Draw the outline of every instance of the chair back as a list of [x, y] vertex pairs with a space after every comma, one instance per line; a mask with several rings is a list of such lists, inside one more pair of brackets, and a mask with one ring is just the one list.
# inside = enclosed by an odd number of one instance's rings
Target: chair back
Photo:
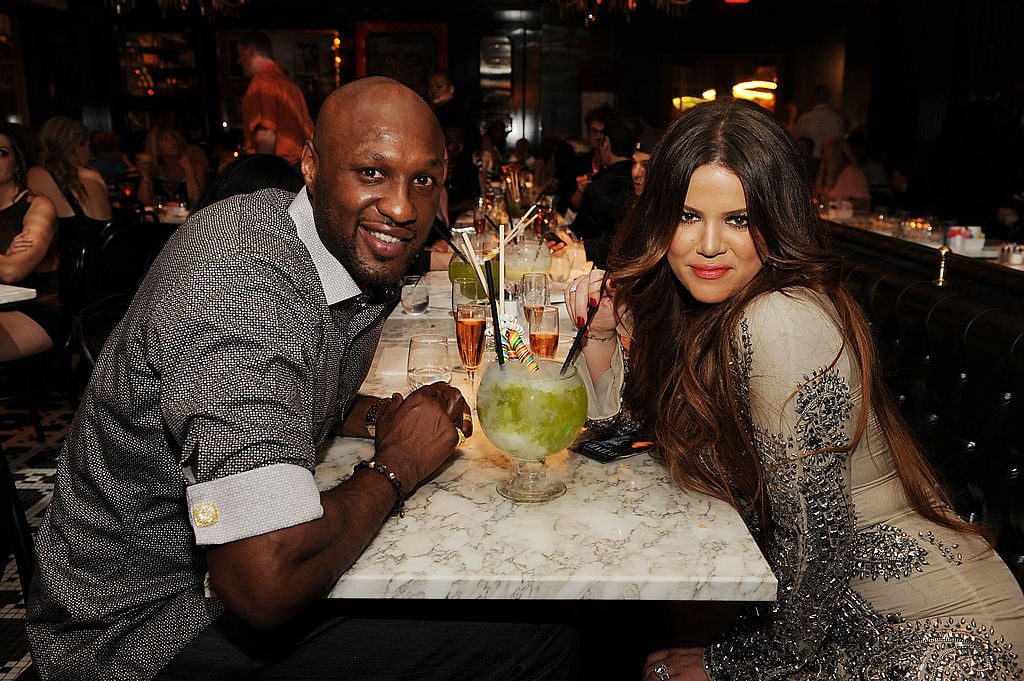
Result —
[[125, 293], [114, 293], [84, 307], [74, 318], [71, 331], [72, 349], [77, 352], [82, 361], [83, 369], [91, 372], [107, 338], [124, 316], [131, 302], [131, 296]]
[[130, 211], [121, 214], [105, 226], [100, 235], [95, 259], [98, 279], [96, 300], [115, 293], [134, 294], [153, 260], [154, 245], [158, 236], [152, 223], [142, 213]]

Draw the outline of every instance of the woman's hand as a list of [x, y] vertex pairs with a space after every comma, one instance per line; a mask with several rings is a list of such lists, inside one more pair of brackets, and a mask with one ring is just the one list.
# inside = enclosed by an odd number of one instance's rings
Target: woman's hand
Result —
[[703, 662], [703, 648], [675, 648], [664, 650], [656, 651], [648, 655], [644, 668], [642, 681], [663, 681], [667, 679], [674, 681], [709, 681]]
[[602, 337], [613, 335], [617, 321], [615, 317], [612, 298], [614, 283], [604, 270], [594, 269], [589, 273], [575, 279], [567, 287], [565, 293], [565, 304], [568, 316], [576, 328], [582, 327], [586, 322], [590, 308], [593, 304], [598, 306], [588, 329], [588, 334]]
[[35, 242], [34, 238], [28, 233], [23, 231], [16, 235], [10, 244], [5, 254], [9, 256], [19, 252], [22, 252], [30, 249], [34, 246]]

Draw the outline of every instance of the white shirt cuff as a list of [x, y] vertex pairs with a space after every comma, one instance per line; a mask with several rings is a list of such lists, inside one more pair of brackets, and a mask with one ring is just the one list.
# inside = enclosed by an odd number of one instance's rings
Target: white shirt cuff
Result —
[[195, 533], [197, 545], [218, 545], [296, 525], [323, 517], [323, 509], [313, 475], [309, 470], [293, 464], [279, 463], [189, 486], [186, 491], [190, 521]]

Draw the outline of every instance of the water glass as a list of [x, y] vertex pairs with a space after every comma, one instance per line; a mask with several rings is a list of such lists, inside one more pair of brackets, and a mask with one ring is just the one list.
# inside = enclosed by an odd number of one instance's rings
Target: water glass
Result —
[[449, 351], [449, 345], [447, 336], [436, 334], [418, 334], [410, 337], [407, 365], [407, 378], [410, 389], [415, 390], [427, 384], [438, 382], [449, 383], [452, 377], [452, 367]]
[[559, 338], [559, 311], [557, 307], [551, 306], [542, 306], [540, 310], [532, 313], [528, 318], [529, 345], [535, 356], [545, 358], [554, 358]]
[[413, 315], [423, 314], [427, 311], [429, 304], [429, 287], [422, 281], [420, 276], [404, 276], [401, 292], [401, 304], [406, 314]]

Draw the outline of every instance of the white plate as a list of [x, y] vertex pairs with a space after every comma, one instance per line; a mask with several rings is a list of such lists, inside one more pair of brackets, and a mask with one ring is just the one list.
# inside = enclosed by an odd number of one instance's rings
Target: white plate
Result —
[[958, 254], [977, 259], [991, 259], [999, 257], [1000, 248], [996, 246], [994, 247], [985, 247], [979, 252], [969, 253], [965, 251], [953, 251]]

